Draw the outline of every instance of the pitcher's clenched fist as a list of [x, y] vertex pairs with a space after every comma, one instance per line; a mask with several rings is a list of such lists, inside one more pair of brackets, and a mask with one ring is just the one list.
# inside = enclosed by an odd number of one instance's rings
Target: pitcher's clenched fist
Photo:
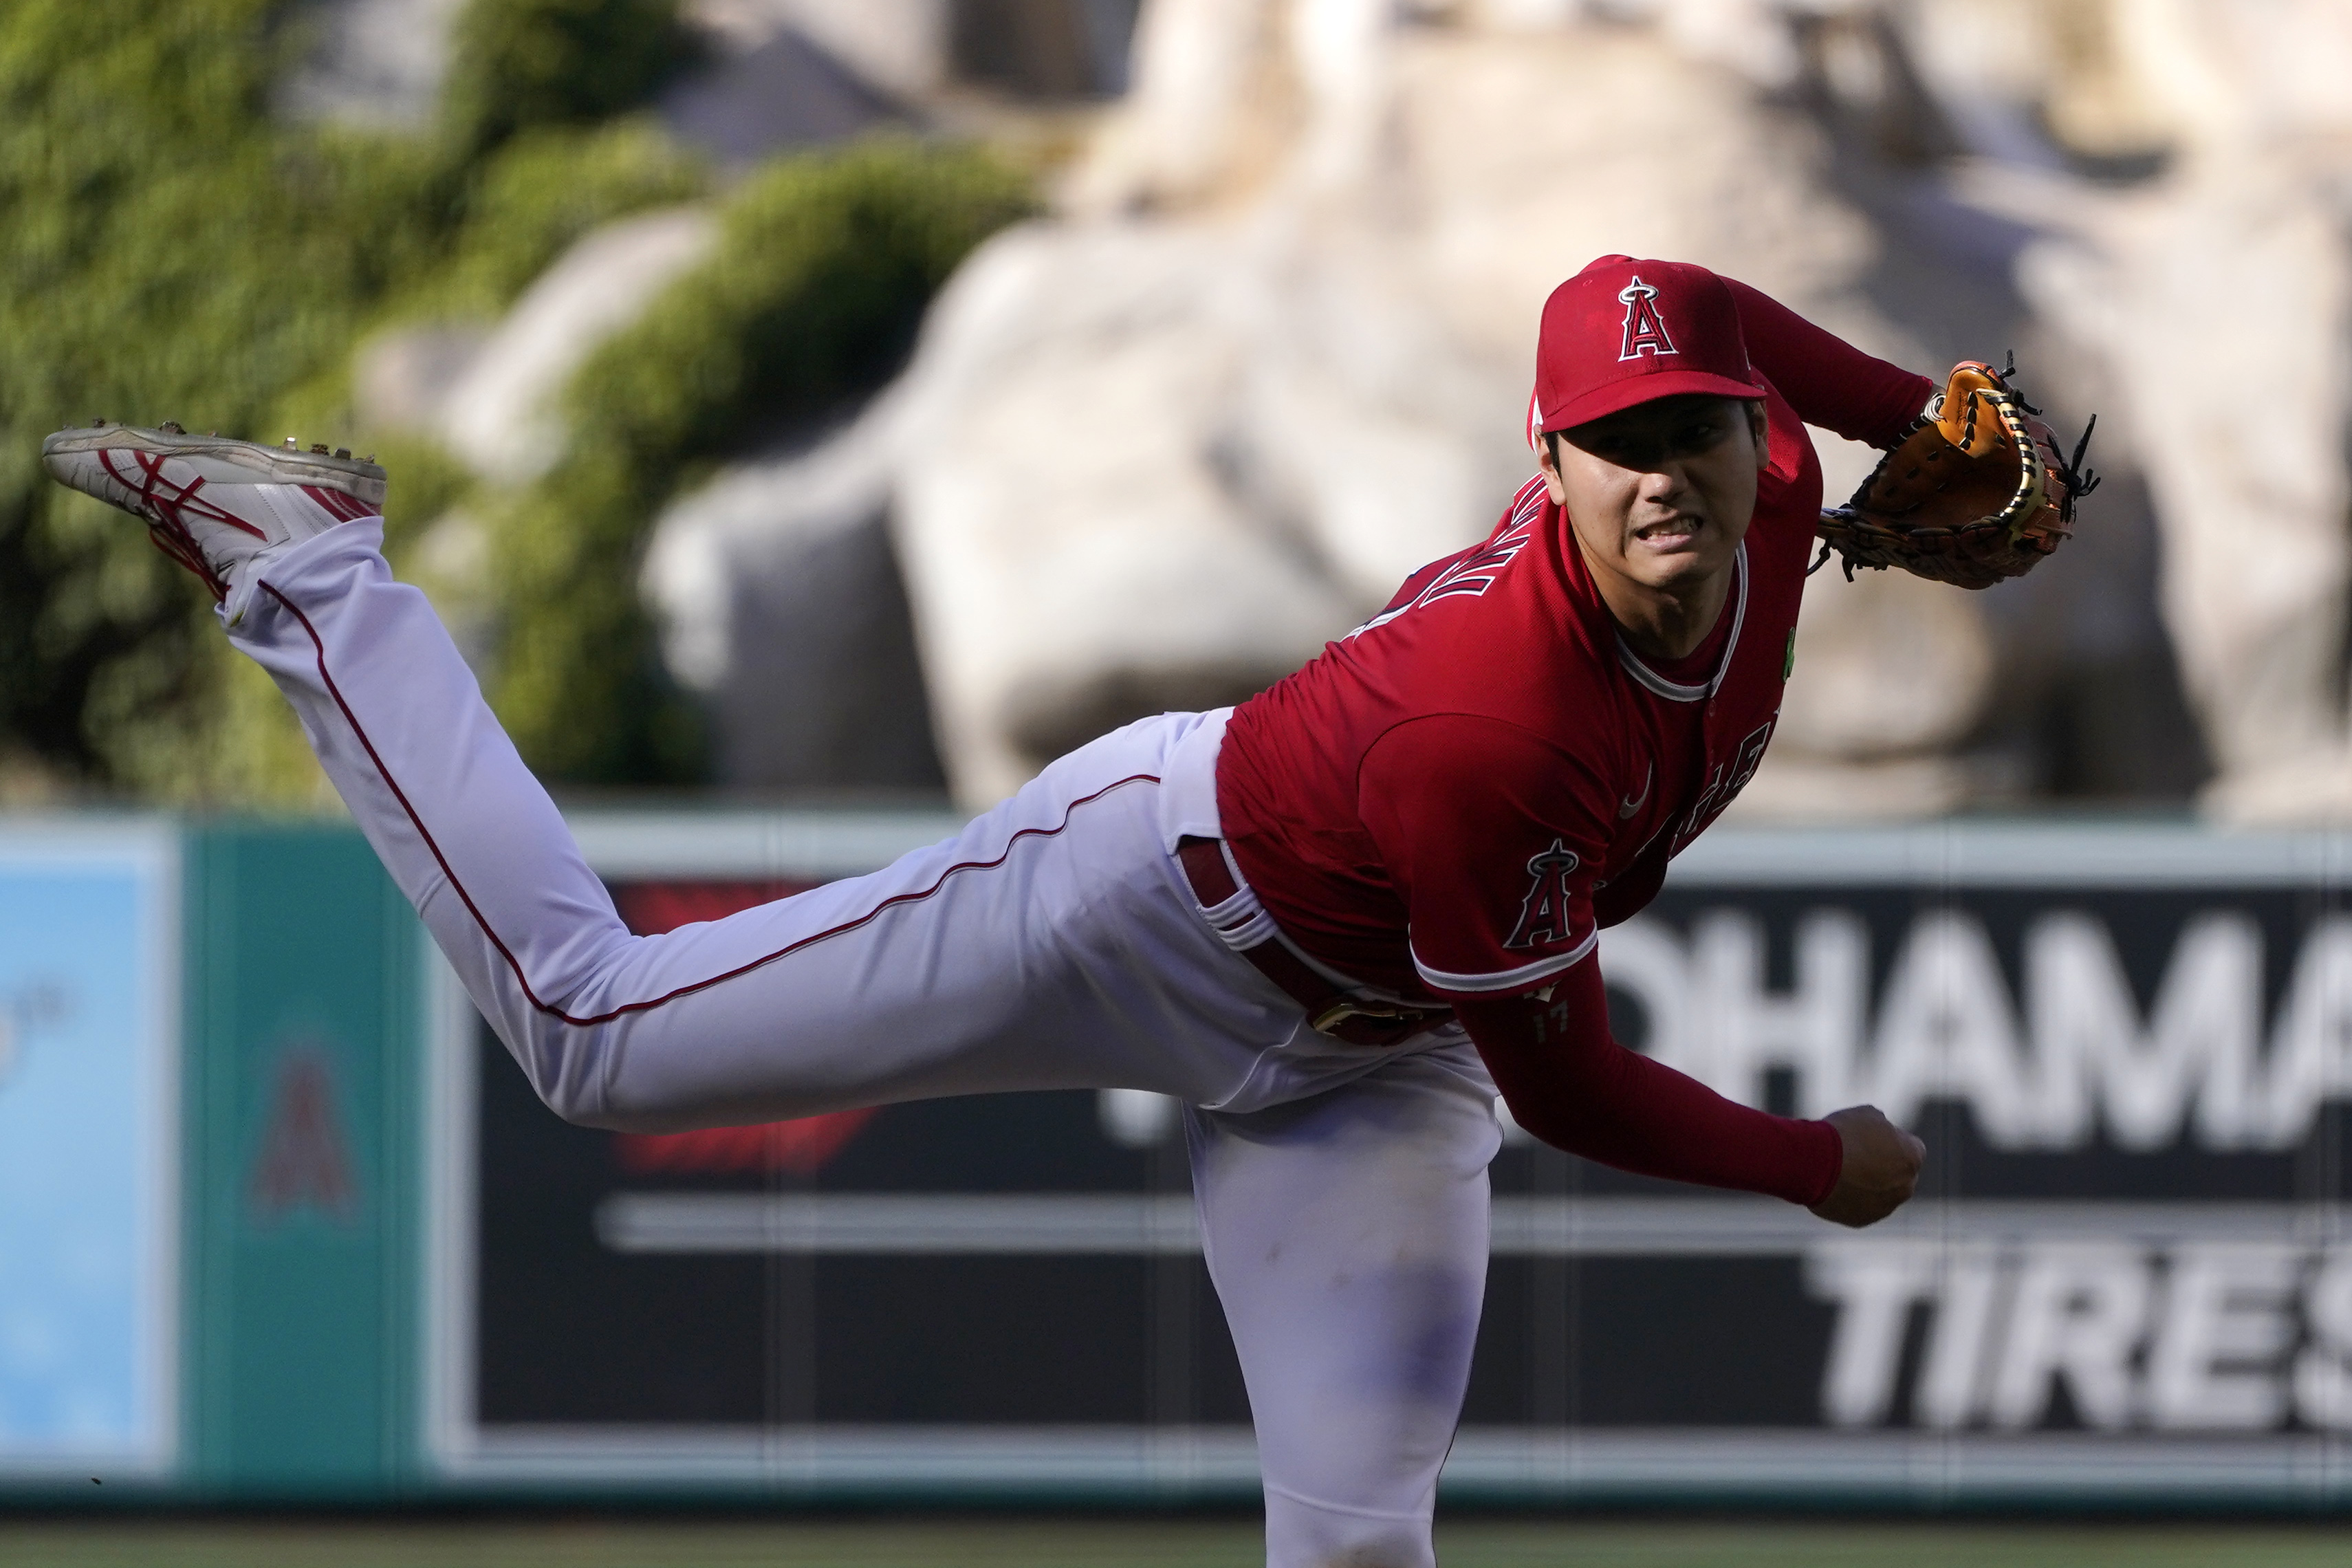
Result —
[[1920, 1138], [1895, 1125], [1874, 1106], [1864, 1105], [1842, 1109], [1822, 1119], [1840, 1132], [1844, 1157], [1837, 1183], [1827, 1197], [1810, 1207], [1811, 1213], [1823, 1219], [1856, 1228], [1872, 1225], [1890, 1215], [1913, 1196], [1927, 1148]]

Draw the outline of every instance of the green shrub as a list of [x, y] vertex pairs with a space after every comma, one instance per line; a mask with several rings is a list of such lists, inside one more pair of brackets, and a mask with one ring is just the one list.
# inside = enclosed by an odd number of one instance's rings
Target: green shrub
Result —
[[692, 709], [664, 680], [635, 584], [644, 533], [665, 500], [759, 429], [836, 407], [877, 384], [902, 360], [928, 300], [973, 244], [1027, 208], [1024, 180], [977, 153], [898, 142], [779, 162], [729, 194], [718, 253], [584, 366], [570, 392], [571, 456], [520, 496], [485, 496], [429, 442], [357, 429], [347, 384], [353, 346], [389, 324], [493, 317], [574, 239], [617, 216], [703, 195], [709, 175], [631, 109], [677, 64], [672, 0], [473, 0], [460, 18], [441, 132], [414, 137], [281, 124], [269, 118], [269, 95], [286, 60], [280, 0], [0, 0], [0, 782], [26, 773], [160, 799], [285, 800], [315, 796], [320, 782], [283, 704], [218, 636], [202, 596], [117, 513], [48, 483], [37, 459], [43, 433], [95, 417], [375, 448], [394, 473], [388, 531], [394, 547], [459, 500], [490, 524], [500, 644], [492, 697], [530, 759], [555, 778], [594, 783], [677, 782], [700, 775], [702, 749]]
[[568, 388], [569, 458], [498, 516], [492, 549], [506, 630], [493, 700], [525, 757], [546, 776], [588, 784], [678, 783], [702, 776], [702, 747], [692, 710], [660, 675], [654, 630], [636, 596], [637, 565], [647, 529], [663, 503], [756, 431], [824, 413], [877, 386], [904, 360], [929, 300], [972, 247], [1032, 207], [1026, 180], [983, 154], [887, 139], [847, 151], [784, 159], [740, 185], [726, 203], [717, 252], [666, 290], [640, 321], [596, 351]]
[[708, 190], [708, 173], [647, 119], [633, 116], [595, 127], [541, 128], [519, 135], [481, 163], [459, 208], [460, 224], [446, 268], [428, 278], [415, 295], [398, 302], [399, 313], [411, 316], [483, 317], [497, 313], [572, 244], [616, 216], [693, 199]]
[[[240, 795], [294, 787], [274, 765], [257, 776], [242, 758], [276, 752], [270, 736], [242, 744], [231, 660], [196, 594], [118, 514], [49, 484], [37, 459], [43, 433], [99, 416], [278, 438], [299, 415], [307, 438], [361, 438], [310, 421], [345, 419], [343, 381], [352, 343], [387, 318], [429, 312], [492, 313], [578, 234], [624, 213], [694, 194], [703, 184], [696, 167], [642, 124], [549, 128], [514, 136], [488, 156], [455, 142], [278, 125], [268, 115], [269, 92], [286, 61], [278, 0], [9, 0], [0, 6], [0, 770], [166, 797]], [[512, 14], [505, 0], [476, 0], [475, 11]]]
[[147, 783], [161, 733], [185, 734], [217, 684], [217, 669], [182, 579], [113, 515], [54, 489], [37, 466], [37, 441], [47, 429], [92, 418], [180, 418], [193, 428], [256, 426], [278, 389], [347, 341], [353, 318], [348, 303], [375, 263], [366, 235], [336, 228], [294, 194], [319, 182], [323, 163], [268, 133], [264, 100], [276, 65], [265, 0], [189, 0], [164, 5], [121, 0], [18, 1], [0, 13], [0, 732], [6, 746], [68, 777]]
[[441, 109], [444, 125], [460, 147], [478, 152], [530, 128], [592, 123], [641, 103], [694, 55], [689, 36], [680, 25], [675, 0], [501, 0], [470, 5], [454, 26]]

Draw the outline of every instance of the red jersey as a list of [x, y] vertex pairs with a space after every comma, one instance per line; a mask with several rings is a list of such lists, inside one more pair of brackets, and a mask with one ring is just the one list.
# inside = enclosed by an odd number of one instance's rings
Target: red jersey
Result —
[[1625, 644], [1591, 579], [1564, 514], [1531, 479], [1486, 542], [1416, 573], [1387, 610], [1233, 714], [1217, 766], [1221, 821], [1241, 869], [1283, 932], [1311, 957], [1346, 976], [1410, 1001], [1507, 995], [1546, 986], [1592, 950], [1599, 928], [1626, 919], [1655, 896], [1670, 858], [1717, 816], [1756, 772], [1777, 721], [1821, 500], [1822, 471], [1799, 412], [1780, 388], [1801, 386], [1808, 416], [1843, 433], [1891, 446], [1933, 387], [1924, 379], [1863, 354], [1750, 289], [1733, 285], [1752, 360], [1767, 388], [1769, 452], [1721, 621], [1694, 657], [1663, 668]]

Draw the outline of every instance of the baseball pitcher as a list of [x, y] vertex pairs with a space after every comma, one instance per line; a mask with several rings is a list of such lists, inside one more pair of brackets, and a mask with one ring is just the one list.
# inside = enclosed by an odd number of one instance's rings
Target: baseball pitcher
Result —
[[[2028, 568], [2063, 536], [2080, 483], [2000, 374], [1964, 365], [1944, 387], [1855, 351], [1754, 290], [1691, 265], [1606, 256], [1558, 288], [1542, 312], [1528, 432], [1539, 467], [1483, 542], [1416, 573], [1383, 612], [1240, 708], [1143, 719], [1065, 756], [959, 835], [877, 872], [656, 937], [629, 932], [422, 595], [394, 580], [380, 552], [383, 470], [336, 454], [104, 424], [49, 437], [44, 458], [58, 479], [131, 512], [215, 594], [228, 637], [275, 678], [352, 815], [540, 1096], [570, 1121], [646, 1132], [772, 1121], [920, 1098], [1000, 1090], [1131, 1087], [1182, 1101], [1205, 1254], [1245, 1373], [1262, 1459], [1270, 1565], [1430, 1564], [1433, 1494], [1457, 1419], [1481, 1307], [1498, 1092], [1520, 1125], [1550, 1144], [1634, 1173], [1776, 1195], [1840, 1225], [1872, 1224], [1911, 1195], [1924, 1146], [1867, 1106], [1797, 1121], [1738, 1105], [1611, 1040], [1596, 941], [1654, 896], [1672, 860], [1739, 794], [1771, 741], [1816, 537], [1861, 566], [1896, 563], [1970, 586]], [[1825, 515], [1808, 421], [1895, 452], [1852, 504]]]

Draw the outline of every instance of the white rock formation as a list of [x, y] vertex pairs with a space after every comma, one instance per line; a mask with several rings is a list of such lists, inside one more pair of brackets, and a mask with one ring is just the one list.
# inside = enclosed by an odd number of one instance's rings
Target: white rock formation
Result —
[[[2160, 600], [2192, 700], [2221, 772], [2212, 803], [2226, 815], [2273, 820], [2342, 815], [2352, 804], [2342, 699], [2346, 592], [2352, 580], [2347, 530], [2345, 329], [2352, 321], [2352, 263], [2336, 218], [2292, 173], [2240, 167], [2215, 180], [2191, 173], [2149, 199], [2105, 209], [2093, 242], [2040, 245], [2022, 259], [2022, 279], [2052, 320], [2067, 322], [2108, 364], [2119, 429], [2157, 500], [2163, 541]], [[2219, 394], [2184, 407], [2183, 389], [2193, 382]]]
[[[306, 0], [295, 14], [310, 45], [278, 90], [280, 110], [295, 118], [413, 130], [430, 123], [446, 69], [452, 25], [467, 0]], [[947, 85], [953, 0], [688, 0], [680, 8], [685, 20], [726, 50], [751, 51], [790, 27], [870, 86], [901, 100], [920, 100]]]
[[[1917, 353], [1852, 289], [1872, 247], [1866, 225], [1823, 192], [1818, 146], [1802, 124], [1766, 106], [1751, 82], [1684, 58], [1655, 35], [1620, 28], [1400, 26], [1364, 0], [1166, 0], [1146, 11], [1134, 97], [1073, 183], [1074, 217], [1000, 241], [971, 264], [936, 311], [909, 381], [929, 438], [902, 476], [896, 515], [950, 779], [970, 805], [997, 798], [1060, 747], [1135, 710], [1240, 696], [1377, 606], [1411, 569], [1483, 533], [1529, 465], [1519, 427], [1540, 300], [1564, 275], [1607, 250], [1690, 258], [1745, 278], [1891, 358]], [[1948, 614], [1899, 616], [1921, 656], [1905, 671], [1825, 633], [1800, 655], [1879, 687], [1874, 713], [1903, 708], [1912, 721], [1873, 730], [1874, 754], [1897, 732], [1939, 746], [1973, 720], [1983, 693], [1984, 636], [1968, 602], [1948, 595]], [[1923, 667], [1945, 672], [1941, 700], [1925, 703], [1904, 678]], [[1877, 582], [1838, 589], [1838, 603], [1866, 606], [1891, 591]], [[1840, 743], [1837, 726], [1815, 722], [1789, 749]], [[1911, 797], [1930, 809], [1955, 790]]]
[[489, 333], [488, 327], [466, 323], [438, 323], [394, 329], [363, 342], [354, 358], [352, 378], [354, 410], [362, 427], [372, 430], [432, 431], [437, 426], [450, 396], [479, 356]]
[[1002, 237], [968, 265], [939, 306], [909, 381], [910, 412], [894, 512], [943, 756], [959, 797], [976, 805], [1002, 797], [1055, 755], [1139, 713], [1233, 701], [1295, 668], [1350, 621], [1360, 605], [1338, 590], [1307, 548], [1263, 521], [1236, 493], [1232, 471], [1252, 447], [1244, 401], [1249, 345], [1240, 304], [1228, 290], [1233, 266], [1214, 237], [1111, 226], [1075, 231], [1034, 228]]
[[918, 99], [942, 87], [950, 72], [950, 0], [693, 0], [685, 9], [695, 24], [741, 48], [756, 47], [786, 26], [796, 30], [871, 85], [902, 99]]
[[718, 234], [716, 219], [706, 207], [688, 206], [652, 213], [609, 225], [581, 239], [531, 285], [476, 353], [448, 394], [436, 432], [451, 450], [485, 477], [508, 484], [526, 482], [546, 470], [562, 453], [565, 434], [554, 399], [596, 347], [637, 320], [665, 287], [711, 252]]
[[886, 525], [903, 398], [884, 398], [850, 428], [812, 451], [740, 464], [675, 504], [660, 521], [643, 568], [644, 587], [663, 625], [665, 660], [682, 683], [704, 695], [717, 721], [719, 782], [725, 786], [772, 790], [841, 784], [936, 787], [938, 766], [901, 582]]
[[2352, 584], [2346, 440], [2352, 430], [2352, 254], [2344, 229], [2352, 204], [2352, 9], [2309, 0], [2213, 6], [2173, 0], [2084, 0], [2072, 8], [2096, 25], [2095, 69], [2048, 84], [2051, 121], [2170, 144], [2173, 164], [2161, 178], [2124, 192], [2014, 170], [1979, 172], [1970, 187], [1977, 199], [2046, 231], [2020, 258], [2020, 283], [2041, 314], [2100, 374], [2101, 441], [2145, 474], [2158, 508], [2163, 549], [2159, 597], [2187, 688], [2220, 772], [2206, 803], [2231, 821], [2290, 822], [2352, 817], [2352, 737], [2344, 700], [2346, 595]]
[[279, 110], [296, 118], [412, 130], [425, 127], [432, 118], [446, 68], [451, 26], [465, 0], [311, 0], [296, 13], [297, 25], [308, 29], [311, 46], [278, 89]]
[[[1741, 72], [1691, 58], [1778, 17], [1763, 4], [1666, 4], [1654, 28], [1580, 25], [1563, 5], [1491, 3], [1409, 23], [1375, 0], [1160, 0], [1144, 13], [1134, 92], [1071, 179], [1066, 216], [998, 237], [971, 260], [936, 305], [907, 377], [831, 451], [770, 475], [779, 496], [854, 468], [860, 505], [887, 506], [905, 571], [943, 760], [960, 800], [978, 807], [1003, 795], [1056, 752], [1135, 713], [1234, 700], [1286, 671], [1381, 604], [1412, 569], [1483, 534], [1530, 465], [1520, 429], [1539, 303], [1558, 280], [1605, 251], [1690, 258], [1751, 281], [1876, 353], [1926, 369], [1922, 353], [1858, 291], [1875, 243], [1867, 222], [1829, 193], [1813, 131], [1764, 97], [1787, 58], [1745, 49]], [[1990, 647], [1977, 598], [1874, 574], [1851, 585], [1828, 574], [1810, 597], [1798, 652], [1816, 697], [1795, 703], [1749, 809], [1918, 814], [1963, 799], [1967, 781], [1944, 753], [1979, 721], [1990, 682]], [[721, 684], [774, 627], [744, 621], [737, 584], [775, 572], [815, 530], [795, 500], [730, 514], [683, 508], [665, 521], [649, 568], [683, 673]], [[1831, 491], [1849, 491], [1868, 458], [1832, 442]]]
[[[2016, 280], [2065, 352], [2029, 368], [2101, 413], [2106, 462], [2144, 474], [2161, 518], [2163, 611], [2221, 777], [2210, 804], [2238, 820], [2352, 816], [2352, 726], [2345, 703], [2352, 267], [2342, 235], [2352, 185], [2352, 10], [2335, 0], [1994, 0], [1963, 10], [1878, 0], [1611, 0], [1606, 26], [1580, 0], [1154, 0], [1142, 16], [1132, 92], [1069, 178], [1064, 216], [985, 247], [941, 299], [908, 379], [829, 448], [756, 466], [677, 509], [646, 566], [679, 668], [750, 733], [846, 736], [880, 688], [824, 652], [881, 636], [846, 607], [866, 583], [896, 605], [881, 541], [897, 541], [949, 773], [970, 805], [998, 797], [1056, 750], [1144, 708], [1230, 700], [1286, 670], [1379, 602], [1411, 568], [1481, 533], [1528, 466], [1517, 431], [1538, 304], [1558, 279], [1603, 250], [1688, 257], [1748, 279], [1875, 353], [1938, 370], [1859, 292], [1875, 247], [1869, 223], [1830, 193], [1814, 132], [1769, 97], [1799, 71], [1798, 40], [1892, 38], [1902, 59], [1848, 47], [1816, 62], [1853, 91], [1912, 92], [1981, 155], [1958, 194], [2040, 230]], [[1970, 785], [1948, 753], [1979, 725], [1995, 675], [1983, 600], [1874, 574], [1849, 585], [1826, 573], [1809, 595], [1782, 733], [1743, 811], [1924, 811], [1963, 801]], [[590, 350], [708, 249], [711, 220], [688, 210], [636, 220], [584, 241], [485, 342], [383, 344], [362, 367], [361, 389], [394, 424], [424, 411], [450, 446], [501, 482], [530, 479], [562, 447], [551, 399]], [[892, 93], [929, 92], [948, 69], [947, 0], [700, 0], [695, 15], [742, 40], [789, 25]], [[2047, 128], [2077, 152], [2125, 161], [2171, 149], [2163, 177], [2123, 189], [2069, 174]], [[341, 0], [327, 11], [346, 41], [446, 0]], [[2221, 389], [2183, 439], [2183, 377]], [[737, 751], [747, 775], [793, 777], [793, 758]], [[1831, 495], [1851, 487], [1858, 455], [1832, 447]], [[376, 62], [408, 81], [423, 43]], [[855, 753], [856, 739], [808, 742], [814, 758]]]

